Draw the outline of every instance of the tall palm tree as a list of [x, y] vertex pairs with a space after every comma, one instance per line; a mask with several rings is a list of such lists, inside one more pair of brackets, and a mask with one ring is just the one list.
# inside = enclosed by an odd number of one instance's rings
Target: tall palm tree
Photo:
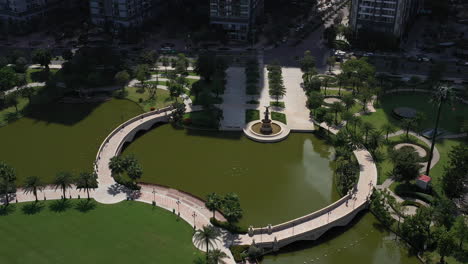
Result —
[[221, 197], [216, 193], [211, 193], [207, 195], [207, 200], [205, 203], [206, 208], [213, 212], [213, 218], [215, 218], [215, 213], [221, 206]]
[[208, 252], [208, 258], [210, 263], [214, 264], [223, 263], [223, 261], [222, 260], [228, 257], [226, 253], [225, 253], [219, 249], [214, 249]]
[[435, 141], [438, 133], [438, 130], [440, 118], [442, 107], [445, 103], [451, 103], [454, 99], [454, 92], [452, 87], [448, 86], [444, 86], [440, 85], [441, 86], [437, 87], [435, 92], [434, 93], [432, 100], [438, 107], [436, 121], [433, 132], [431, 143], [431, 147], [428, 159], [428, 164], [426, 170], [426, 175], [428, 175], [429, 176], [432, 158], [435, 145]]
[[90, 198], [89, 191], [89, 189], [93, 188], [97, 188], [97, 174], [94, 172], [83, 172], [79, 174], [79, 175], [76, 182], [77, 187], [75, 188], [80, 189], [85, 189], [87, 193], [87, 197], [89, 201]]
[[207, 258], [208, 260], [209, 245], [214, 246], [215, 241], [219, 240], [219, 231], [215, 227], [206, 225], [201, 229], [199, 229], [195, 232], [194, 237], [196, 243], [205, 243], [206, 245]]
[[348, 124], [352, 121], [354, 117], [352, 113], [348, 111], [345, 111], [342, 115], [343, 122], [344, 120], [346, 123], [346, 128], [348, 128]]
[[376, 129], [375, 128], [373, 124], [369, 122], [364, 122], [361, 127], [364, 132], [365, 136], [365, 137], [364, 141], [366, 145], [367, 143], [368, 134], [372, 131]]
[[9, 191], [11, 191], [11, 188], [15, 186], [16, 174], [15, 170], [4, 162], [0, 160], [0, 189], [3, 189], [5, 193], [5, 205], [8, 206], [9, 204]]
[[71, 173], [67, 172], [59, 172], [56, 176], [53, 185], [55, 186], [55, 190], [59, 189], [59, 187], [62, 191], [63, 193], [63, 199], [66, 199], [66, 189], [71, 187], [74, 181], [73, 176]]
[[405, 128], [406, 137], [408, 138], [409, 136], [409, 131], [413, 128], [414, 128], [416, 124], [414, 119], [410, 118], [403, 118], [401, 121], [401, 126]]
[[388, 141], [389, 134], [394, 133], [396, 129], [395, 128], [395, 127], [388, 123], [387, 123], [382, 126], [382, 131], [385, 133], [386, 137], [386, 141]]
[[337, 75], [338, 84], [339, 86], [338, 95], [341, 96], [341, 90], [343, 85], [345, 85], [347, 78], [345, 74], [343, 73], [341, 73]]
[[334, 111], [334, 123], [337, 124], [338, 124], [338, 113], [339, 113], [343, 112], [344, 108], [341, 102], [334, 102], [330, 107], [330, 109], [333, 113]]
[[35, 201], [38, 202], [38, 198], [37, 193], [38, 190], [41, 191], [44, 189], [44, 185], [39, 177], [35, 176], [31, 176], [27, 177], [25, 182], [24, 189], [25, 193], [33, 193], [33, 194], [35, 197]]

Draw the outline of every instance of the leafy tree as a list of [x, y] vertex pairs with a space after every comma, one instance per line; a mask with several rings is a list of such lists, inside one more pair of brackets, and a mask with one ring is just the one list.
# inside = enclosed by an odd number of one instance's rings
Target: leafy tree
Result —
[[7, 105], [13, 105], [15, 107], [16, 113], [18, 113], [19, 97], [19, 93], [16, 91], [8, 94], [5, 99]]
[[424, 213], [418, 210], [417, 214], [413, 216], [406, 217], [401, 227], [401, 234], [413, 247], [419, 251], [423, 251], [427, 242], [430, 239], [426, 231], [427, 226], [430, 225], [430, 219], [426, 219]]
[[398, 150], [392, 151], [390, 155], [390, 159], [391, 159], [394, 165], [393, 172], [393, 177], [398, 181], [404, 181], [408, 183], [413, 180], [417, 177], [422, 166], [419, 162], [419, 157], [416, 151], [412, 148], [405, 148], [405, 147]]
[[72, 174], [68, 172], [60, 172], [56, 174], [53, 185], [54, 185], [56, 190], [60, 188], [62, 190], [63, 194], [63, 199], [66, 199], [66, 190], [69, 188], [71, 188], [74, 181]]
[[16, 72], [22, 73], [26, 72], [27, 68], [28, 61], [27, 59], [23, 57], [18, 57], [20, 58], [16, 59], [14, 68]]
[[388, 201], [388, 197], [385, 193], [378, 190], [374, 190], [374, 191], [371, 198], [371, 202], [370, 206], [372, 211], [376, 216], [384, 225], [389, 226], [394, 222], [394, 220], [390, 214], [389, 211]]
[[35, 63], [39, 64], [44, 67], [45, 67], [46, 72], [49, 72], [49, 65], [52, 59], [52, 55], [49, 50], [43, 49], [38, 49], [34, 51], [32, 55], [32, 59], [33, 63]]
[[0, 68], [2, 68], [8, 65], [8, 62], [7, 58], [3, 57], [4, 56], [0, 56]]
[[65, 61], [70, 61], [73, 57], [73, 52], [69, 49], [67, 49], [63, 51], [62, 54], [63, 59], [67, 60]]
[[183, 75], [187, 75], [187, 70], [189, 66], [189, 61], [184, 54], [181, 53], [177, 55], [177, 56], [175, 68], [175, 72], [178, 74]]
[[97, 188], [98, 184], [97, 179], [97, 174], [94, 172], [83, 172], [79, 174], [79, 175], [76, 182], [77, 188], [78, 189], [84, 189], [87, 193], [87, 197], [89, 201], [90, 197], [89, 190], [92, 189]]
[[228, 257], [226, 253], [225, 253], [219, 249], [213, 249], [208, 252], [208, 257], [209, 263], [213, 264], [224, 263], [223, 260], [224, 259]]
[[224, 215], [230, 224], [233, 224], [237, 222], [241, 219], [243, 215], [243, 211], [241, 208], [240, 204], [240, 200], [237, 194], [233, 193], [230, 193], [226, 194], [222, 201], [222, 211]]
[[209, 82], [215, 71], [215, 55], [211, 53], [204, 53], [200, 55], [195, 64], [195, 72], [200, 75], [203, 79]]
[[30, 176], [26, 178], [26, 180], [24, 186], [23, 186], [25, 193], [32, 193], [34, 194], [36, 203], [38, 200], [37, 192], [38, 190], [40, 191], [44, 189], [44, 185], [40, 178], [36, 176]]
[[334, 117], [332, 113], [326, 113], [324, 117], [323, 118], [323, 119], [327, 126], [327, 131], [329, 134], [330, 130], [330, 127], [333, 125]]
[[15, 86], [18, 85], [18, 78], [14, 70], [9, 67], [2, 67], [4, 68], [0, 68], [0, 91], [4, 91], [9, 90]]
[[452, 235], [448, 232], [447, 231], [443, 231], [439, 236], [437, 243], [437, 250], [439, 254], [441, 257], [439, 263], [445, 263], [445, 258], [446, 256], [450, 256], [455, 250], [456, 249], [456, 245]]
[[[207, 225], [202, 228], [203, 229], [199, 229], [195, 232], [194, 236], [194, 240], [198, 243], [204, 243], [206, 246], [206, 252], [208, 253], [210, 245], [213, 247], [216, 241], [219, 240], [219, 234], [220, 236], [218, 229], [212, 226]], [[207, 255], [207, 261], [208, 259], [208, 254]]]
[[463, 243], [468, 240], [468, 226], [466, 216], [462, 215], [459, 215], [455, 220], [455, 221], [450, 231], [453, 235], [453, 236], [459, 240], [459, 249], [462, 250], [463, 248]]
[[324, 98], [323, 95], [319, 92], [312, 92], [308, 95], [307, 106], [312, 111], [322, 106]]
[[122, 71], [117, 72], [114, 78], [116, 84], [122, 86], [122, 90], [124, 90], [126, 85], [127, 85], [130, 80], [130, 75], [126, 70], [122, 70]]
[[448, 164], [444, 167], [444, 171], [442, 179], [442, 187], [446, 195], [450, 198], [461, 198], [464, 194], [464, 187], [468, 182], [468, 177], [466, 172], [468, 171], [468, 144], [460, 144], [453, 147], [448, 154], [449, 158]]
[[158, 86], [158, 81], [154, 82], [156, 83], [148, 83], [144, 84], [144, 88], [148, 93], [149, 100], [150, 99], [156, 99], [157, 92]]
[[184, 117], [186, 111], [186, 107], [184, 103], [176, 102], [174, 102], [173, 105], [172, 104], [174, 110], [173, 111], [171, 115], [171, 122], [176, 125], [179, 126], [183, 125], [182, 124], [182, 121]]
[[150, 78], [151, 76], [150, 70], [148, 65], [146, 64], [141, 64], [137, 66], [135, 75], [137, 80], [143, 85], [144, 81]]
[[13, 190], [15, 189], [16, 174], [15, 170], [4, 162], [0, 160], [0, 191], [2, 191], [5, 195], [5, 205], [8, 206], [9, 204], [9, 193]]
[[158, 56], [155, 50], [144, 50], [140, 53], [139, 58], [141, 64], [151, 65], [152, 66], [157, 62]]
[[450, 228], [455, 220], [455, 216], [457, 213], [457, 209], [454, 203], [450, 200], [446, 198], [441, 198], [436, 201], [436, 203], [434, 207], [434, 212], [433, 217], [436, 222], [440, 225], [441, 225], [445, 226], [448, 230]]
[[165, 68], [166, 76], [167, 74], [167, 68], [170, 64], [169, 58], [165, 56], [164, 55], [161, 59], [161, 62], [162, 64]]
[[172, 81], [168, 81], [167, 84], [169, 93], [171, 98], [175, 99], [177, 103], [178, 98], [183, 94], [184, 90], [183, 86], [181, 85], [176, 82]]
[[222, 198], [216, 193], [211, 193], [207, 195], [207, 199], [205, 203], [206, 208], [213, 212], [213, 218], [215, 218], [215, 212], [221, 208], [222, 202]]
[[300, 61], [300, 67], [303, 73], [308, 72], [314, 69], [316, 65], [315, 62], [315, 58], [312, 56], [310, 51], [305, 51], [304, 56]]
[[31, 87], [27, 86], [27, 87], [22, 88], [20, 91], [21, 96], [29, 98], [28, 99], [29, 103], [31, 103], [32, 97], [33, 96], [35, 95], [36, 91], [33, 87]]

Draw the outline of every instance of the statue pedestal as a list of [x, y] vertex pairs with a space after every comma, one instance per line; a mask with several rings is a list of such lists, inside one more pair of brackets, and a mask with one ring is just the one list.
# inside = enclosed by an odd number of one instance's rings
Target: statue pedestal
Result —
[[262, 128], [261, 126], [260, 131], [263, 134], [267, 134], [265, 135], [271, 134], [273, 133], [273, 129], [271, 125], [271, 120], [264, 120], [266, 119], [262, 120]]

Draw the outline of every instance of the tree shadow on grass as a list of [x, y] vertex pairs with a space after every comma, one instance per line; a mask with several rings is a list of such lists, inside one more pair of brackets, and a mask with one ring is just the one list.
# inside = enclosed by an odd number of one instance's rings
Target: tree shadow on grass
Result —
[[75, 205], [75, 209], [83, 213], [89, 212], [90, 211], [96, 208], [96, 204], [93, 200], [83, 199], [85, 200], [81, 200]]
[[15, 206], [13, 205], [1, 205], [0, 208], [0, 216], [5, 216], [10, 214], [15, 211]]
[[49, 207], [53, 212], [61, 212], [65, 211], [70, 208], [71, 208], [72, 205], [71, 201], [70, 201], [66, 199], [61, 199], [52, 202]]
[[43, 203], [35, 202], [33, 203], [29, 203], [23, 206], [22, 208], [22, 212], [25, 214], [29, 215], [33, 215], [40, 212], [44, 208], [44, 204]]

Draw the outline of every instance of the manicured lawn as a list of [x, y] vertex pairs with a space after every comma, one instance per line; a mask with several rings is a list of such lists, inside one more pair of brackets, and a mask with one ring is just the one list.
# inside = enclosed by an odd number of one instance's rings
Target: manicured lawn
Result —
[[[392, 110], [397, 107], [410, 107], [425, 114], [426, 119], [422, 123], [421, 128], [424, 129], [432, 128], [434, 125], [437, 113], [436, 106], [430, 102], [431, 97], [429, 94], [421, 93], [414, 93], [404, 92], [406, 93], [392, 94], [385, 95], [385, 97], [380, 104], [380, 108], [377, 108], [377, 112], [363, 117], [363, 120], [373, 123], [377, 128], [381, 128], [386, 123], [390, 123], [398, 127], [400, 126], [400, 122], [392, 116]], [[468, 119], [468, 106], [460, 103], [455, 103], [451, 106], [445, 104], [440, 119], [440, 128], [444, 129], [453, 133], [459, 133], [460, 121], [464, 119]]]
[[49, 206], [56, 201], [40, 202], [43, 206], [42, 210], [34, 214], [29, 215], [24, 213], [22, 208], [27, 204], [14, 204], [15, 210], [11, 214], [0, 216], [0, 243], [5, 246], [0, 247], [0, 263], [33, 263], [37, 264], [64, 263], [71, 264], [98, 263], [191, 263], [199, 253], [190, 240], [193, 233], [192, 227], [166, 210], [142, 203], [136, 202], [123, 202], [113, 205], [96, 204], [96, 208], [86, 212], [81, 212], [75, 209], [78, 200], [70, 200], [71, 208], [61, 212], [52, 211]]
[[285, 108], [285, 103], [280, 101], [279, 102], [273, 101], [271, 103], [270, 101], [270, 106], [275, 107]]
[[245, 115], [246, 123], [248, 123], [256, 120], [260, 120], [260, 111], [258, 110], [247, 109]]
[[21, 185], [26, 177], [34, 175], [41, 177], [45, 182], [50, 183], [58, 171], [70, 171], [76, 173], [86, 170], [91, 170], [96, 153], [101, 143], [110, 132], [121, 123], [143, 112], [140, 106], [128, 100], [112, 100], [104, 103], [84, 104], [70, 104], [52, 103], [40, 105], [34, 105], [28, 109], [26, 116], [0, 129], [0, 137], [2, 141], [0, 149], [0, 159], [15, 168], [17, 172], [17, 183]]
[[157, 109], [165, 107], [171, 105], [175, 101], [170, 98], [170, 94], [167, 90], [157, 89], [156, 95], [156, 99], [149, 99], [149, 94], [147, 90], [142, 89], [134, 87], [127, 87], [126, 90], [128, 93], [126, 98], [135, 102], [139, 104], [145, 111], [149, 111], [153, 107]]
[[285, 124], [287, 124], [287, 122], [286, 115], [282, 113], [276, 112], [271, 112], [271, 119], [274, 120], [281, 122]]

